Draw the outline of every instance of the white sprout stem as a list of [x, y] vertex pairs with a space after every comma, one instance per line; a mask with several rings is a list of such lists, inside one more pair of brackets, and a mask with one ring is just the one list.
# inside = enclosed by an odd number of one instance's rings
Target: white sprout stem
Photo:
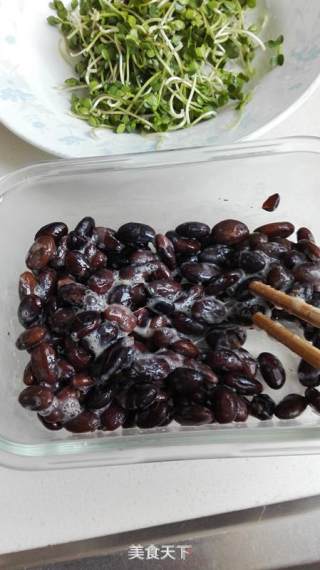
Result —
[[196, 86], [197, 80], [197, 75], [195, 75], [194, 78], [190, 92], [186, 105], [185, 110], [185, 115], [187, 124], [190, 124], [190, 107], [194, 94]]
[[[149, 130], [159, 130], [159, 123], [155, 118], [167, 115], [166, 130], [174, 130], [197, 124], [203, 120], [216, 116], [215, 108], [221, 106], [219, 95], [225, 96], [228, 104], [228, 88], [233, 75], [242, 69], [249, 78], [254, 70], [250, 58], [245, 57], [247, 48], [253, 56], [258, 47], [265, 51], [267, 46], [258, 35], [265, 23], [247, 28], [244, 19], [244, 11], [239, 0], [229, 1], [217, 0], [217, 6], [208, 11], [207, 0], [192, 7], [200, 24], [195, 22], [196, 29], [200, 25], [210, 42], [203, 41], [203, 46], [190, 34], [195, 48], [201, 47], [201, 60], [192, 62], [196, 64], [193, 68], [183, 52], [184, 46], [182, 39], [192, 20], [186, 21], [181, 36], [179, 27], [175, 25], [175, 20], [183, 19], [180, 12], [187, 3], [174, 0], [142, 0], [133, 10], [126, 0], [100, 0], [100, 8], [89, 7], [89, 12], [83, 16], [78, 8], [68, 10], [66, 18], [60, 19], [61, 23], [69, 22], [71, 31], [66, 35], [67, 44], [77, 46], [78, 51], [74, 52], [68, 47], [69, 58], [80, 58], [79, 84], [64, 88], [71, 91], [88, 88], [93, 102], [88, 114], [79, 94], [79, 116], [84, 120], [90, 114], [97, 122], [108, 121], [108, 117], [119, 116], [119, 121], [110, 121], [112, 125], [102, 124], [101, 128], [124, 128], [130, 117]], [[140, 49], [131, 49], [129, 40], [137, 41], [142, 40], [146, 42], [146, 50], [151, 49], [151, 56]], [[128, 20], [128, 13], [136, 19], [133, 25], [135, 36], [123, 32]], [[240, 54], [233, 60], [228, 57], [229, 42]], [[147, 114], [144, 98], [152, 94], [152, 109]], [[245, 102], [245, 94], [240, 82], [240, 96], [236, 99], [240, 106]], [[115, 84], [116, 97], [108, 93], [109, 84]], [[149, 72], [149, 58], [151, 75], [145, 80], [146, 63]], [[121, 89], [117, 97], [118, 84], [126, 85], [127, 89]], [[152, 12], [139, 9], [154, 5]], [[153, 17], [141, 17], [146, 13]], [[243, 41], [244, 35], [251, 40]]]
[[180, 69], [181, 71], [182, 69], [182, 64], [181, 60], [179, 56], [169, 39], [165, 33], [163, 29], [160, 29], [160, 34], [161, 34], [172, 53], [176, 60]]
[[173, 104], [173, 102], [177, 95], [175, 94], [177, 93], [173, 93], [170, 98], [169, 102], [170, 110], [172, 117], [176, 119], [180, 119], [185, 117], [185, 113], [183, 109], [178, 114], [175, 110]]

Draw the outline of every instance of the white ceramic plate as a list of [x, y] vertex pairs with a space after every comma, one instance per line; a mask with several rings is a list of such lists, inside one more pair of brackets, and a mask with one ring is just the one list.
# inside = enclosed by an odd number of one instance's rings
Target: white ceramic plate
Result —
[[214, 119], [191, 128], [164, 135], [139, 135], [117, 134], [104, 130], [93, 130], [84, 122], [72, 116], [69, 111], [69, 93], [59, 89], [65, 78], [72, 75], [70, 68], [60, 55], [58, 46], [59, 36], [58, 31], [47, 24], [46, 17], [51, 13], [47, 0], [0, 0], [0, 120], [16, 134], [42, 149], [60, 156], [75, 157], [107, 155], [229, 143], [264, 133], [306, 98], [318, 84], [320, 48], [320, 0], [266, 0], [270, 18], [268, 33], [274, 38], [281, 32], [285, 37], [286, 66], [274, 70], [262, 78], [256, 87], [254, 95], [238, 122], [234, 122], [234, 114], [224, 112]]

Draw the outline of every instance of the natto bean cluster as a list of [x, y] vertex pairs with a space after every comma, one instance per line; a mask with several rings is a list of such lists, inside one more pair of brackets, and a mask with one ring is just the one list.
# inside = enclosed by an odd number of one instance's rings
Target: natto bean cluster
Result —
[[[248, 286], [253, 279], [265, 282], [278, 289], [299, 297], [316, 306], [320, 306], [320, 250], [308, 228], [298, 229], [297, 242], [288, 239], [295, 231], [290, 222], [269, 223], [250, 233], [246, 224], [236, 220], [224, 220], [213, 227], [197, 222], [182, 223], [165, 234], [158, 234], [147, 224], [128, 222], [116, 230], [96, 225], [92, 217], [84, 217], [70, 233], [65, 223], [55, 222], [42, 227], [37, 233], [25, 260], [28, 268], [19, 278], [20, 304], [17, 315], [24, 329], [17, 341], [18, 349], [27, 351], [31, 357], [23, 376], [25, 387], [18, 400], [22, 406], [36, 412], [43, 425], [50, 430], [66, 429], [74, 433], [132, 427], [149, 428], [168, 425], [173, 420], [182, 425], [245, 422], [249, 414], [261, 420], [297, 418], [308, 405], [320, 413], [320, 393], [315, 389], [320, 383], [320, 372], [302, 361], [297, 372], [300, 383], [307, 388], [305, 396], [290, 394], [276, 405], [271, 397], [263, 393], [265, 385], [274, 390], [281, 389], [286, 380], [285, 370], [276, 356], [263, 351], [256, 360], [245, 348], [246, 330], [255, 311], [272, 312], [274, 319], [293, 319], [286, 312], [271, 308], [265, 301], [251, 293]], [[318, 330], [300, 323], [307, 339], [320, 346]]]

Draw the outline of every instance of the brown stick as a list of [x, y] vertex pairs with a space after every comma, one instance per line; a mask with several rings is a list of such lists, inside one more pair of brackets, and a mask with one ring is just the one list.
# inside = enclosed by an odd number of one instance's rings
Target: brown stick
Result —
[[276, 306], [285, 309], [291, 314], [316, 327], [320, 327], [320, 309], [317, 308], [307, 303], [300, 298], [288, 295], [281, 291], [274, 289], [270, 286], [254, 280], [249, 286], [251, 291], [271, 302]]
[[254, 324], [266, 332], [271, 336], [287, 347], [302, 358], [312, 366], [316, 368], [320, 368], [320, 350], [314, 347], [312, 344], [295, 334], [278, 322], [276, 322], [263, 314], [258, 312], [259, 313], [254, 314], [252, 318]]

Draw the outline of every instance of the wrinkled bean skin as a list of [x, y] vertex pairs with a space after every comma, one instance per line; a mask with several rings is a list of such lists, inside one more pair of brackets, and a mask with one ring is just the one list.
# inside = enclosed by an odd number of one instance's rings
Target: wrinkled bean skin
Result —
[[56, 353], [54, 349], [50, 344], [44, 342], [32, 350], [31, 357], [31, 364], [33, 373], [39, 382], [44, 382], [48, 384], [53, 384], [59, 379], [59, 375], [57, 361], [57, 357]]
[[194, 284], [184, 289], [175, 304], [176, 309], [179, 311], [184, 311], [187, 309], [188, 312], [194, 301], [201, 298], [204, 294], [204, 288], [202, 284]]
[[226, 348], [220, 348], [214, 351], [209, 351], [207, 357], [207, 361], [210, 367], [214, 370], [225, 372], [230, 372], [239, 373], [243, 372], [243, 363], [241, 359], [237, 353], [233, 350]]
[[137, 322], [134, 314], [129, 308], [117, 304], [113, 304], [108, 306], [104, 313], [105, 318], [117, 324], [121, 330], [128, 333], [132, 332], [136, 326]]
[[85, 311], [76, 315], [72, 321], [70, 326], [70, 330], [71, 336], [73, 340], [77, 341], [88, 335], [99, 327], [101, 320], [99, 313], [94, 311]]
[[161, 297], [156, 297], [154, 298], [149, 300], [147, 304], [147, 307], [152, 311], [160, 315], [172, 315], [174, 312], [175, 308], [173, 302], [170, 301]]
[[278, 244], [281, 246], [288, 252], [292, 250], [293, 246], [297, 246], [293, 242], [286, 238], [280, 237], [275, 237], [272, 242], [268, 242], [271, 243]]
[[216, 265], [220, 266], [224, 266], [228, 260], [232, 250], [228, 245], [218, 244], [216, 245], [210, 246], [204, 249], [199, 256], [199, 261]]
[[49, 236], [45, 235], [39, 237], [34, 243], [31, 247], [28, 253], [26, 260], [26, 264], [29, 269], [34, 270], [39, 270], [45, 267], [54, 256], [56, 252], [56, 247], [54, 239]]
[[68, 238], [67, 236], [63, 236], [59, 244], [56, 248], [56, 253], [54, 257], [50, 262], [50, 266], [58, 270], [64, 267], [66, 254], [67, 252], [67, 246]]
[[95, 244], [94, 244], [90, 242], [83, 248], [83, 253], [89, 265], [91, 270], [97, 269], [96, 268], [92, 266], [92, 262], [93, 262], [97, 254], [100, 253], [103, 255], [97, 248]]
[[201, 242], [195, 239], [187, 238], [180, 236], [176, 232], [170, 231], [166, 233], [166, 237], [170, 240], [173, 245], [176, 254], [189, 255], [197, 254], [201, 249]]
[[35, 276], [29, 271], [25, 271], [20, 275], [19, 282], [19, 292], [20, 300], [22, 300], [27, 296], [35, 294], [35, 290], [37, 285], [37, 280]]
[[291, 286], [293, 282], [293, 279], [291, 275], [285, 268], [280, 265], [274, 265], [270, 270], [267, 277], [267, 283], [276, 289], [283, 291], [287, 291]]
[[317, 413], [318, 414], [320, 414], [320, 392], [313, 387], [312, 388], [308, 388], [305, 393], [305, 397], [307, 401], [310, 405], [313, 411]]
[[137, 324], [137, 326], [142, 328], [147, 326], [151, 318], [151, 312], [145, 307], [144, 307], [137, 309], [134, 313], [136, 318]]
[[89, 278], [88, 283], [88, 287], [93, 291], [101, 295], [107, 293], [111, 288], [114, 282], [114, 276], [113, 272], [109, 270], [104, 268], [100, 268]]
[[142, 383], [140, 384], [132, 385], [127, 389], [125, 389], [116, 395], [116, 399], [119, 404], [126, 410], [132, 410], [145, 409], [152, 405], [156, 401], [158, 394], [158, 389], [155, 385], [147, 383]]
[[101, 386], [97, 385], [90, 390], [86, 396], [85, 401], [86, 407], [90, 410], [92, 410], [104, 408], [111, 403], [114, 392], [114, 388], [112, 384], [108, 382], [108, 384]]
[[152, 337], [152, 341], [156, 348], [164, 348], [170, 346], [176, 340], [177, 336], [176, 332], [172, 328], [164, 327], [165, 328], [156, 329], [153, 334]]
[[156, 280], [165, 280], [163, 279], [172, 280], [173, 278], [171, 272], [165, 264], [161, 262], [156, 263], [156, 267], [152, 272], [152, 278]]
[[80, 250], [84, 249], [88, 244], [88, 240], [85, 237], [78, 234], [74, 231], [73, 231], [69, 233], [69, 234], [66, 241], [67, 248], [69, 251]]
[[175, 230], [177, 234], [183, 237], [196, 239], [200, 240], [208, 238], [210, 234], [210, 227], [206, 224], [198, 222], [186, 222], [177, 226]]
[[125, 285], [117, 285], [111, 289], [108, 300], [110, 305], [115, 304], [120, 304], [128, 308], [132, 308], [133, 302], [133, 297], [134, 293], [133, 292], [134, 288], [130, 288], [129, 286]]
[[287, 238], [294, 233], [295, 229], [293, 225], [289, 222], [274, 222], [259, 227], [254, 231], [257, 232], [262, 233], [268, 236], [269, 240], [278, 237], [283, 238]]
[[276, 406], [275, 411], [275, 415], [280, 419], [284, 419], [288, 420], [290, 419], [294, 419], [301, 415], [305, 409], [307, 405], [307, 400], [303, 396], [296, 394], [289, 394]]
[[228, 219], [210, 226], [200, 221], [185, 221], [165, 233], [156, 233], [150, 225], [128, 221], [117, 230], [97, 225], [92, 216], [85, 216], [71, 232], [63, 221], [49, 223], [37, 232], [26, 259], [28, 270], [20, 275], [18, 319], [26, 330], [17, 339], [17, 347], [30, 353], [23, 377], [24, 389], [20, 396], [22, 405], [35, 411], [43, 427], [54, 431], [64, 428], [74, 434], [98, 430], [113, 431], [119, 428], [151, 429], [166, 426], [173, 420], [184, 426], [218, 423], [246, 422], [249, 414], [262, 421], [271, 419], [276, 411], [277, 418], [290, 419], [299, 416], [307, 404], [320, 409], [320, 397], [315, 389], [320, 383], [320, 372], [301, 360], [297, 373], [300, 383], [307, 388], [305, 398], [292, 394], [277, 404], [262, 391], [267, 387], [280, 390], [285, 381], [285, 369], [273, 354], [262, 352], [256, 360], [244, 347], [247, 336], [246, 327], [252, 327], [252, 314], [262, 312], [282, 321], [289, 319], [302, 328], [306, 338], [320, 349], [320, 335], [317, 330], [252, 293], [250, 283], [256, 279], [320, 308], [320, 251], [309, 228], [299, 228], [296, 242], [288, 239], [295, 229], [290, 222], [274, 222], [262, 226], [252, 233], [242, 221]]
[[242, 398], [238, 396], [236, 401], [237, 407], [236, 415], [234, 421], [237, 422], [246, 422], [248, 418], [249, 412], [249, 406], [247, 402]]
[[298, 229], [297, 234], [297, 238], [298, 242], [302, 240], [308, 240], [312, 242], [316, 241], [315, 240], [314, 236], [310, 229], [309, 229], [305, 227], [302, 227]]
[[265, 211], [272, 212], [279, 206], [280, 200], [280, 195], [277, 193], [275, 193], [267, 198], [264, 202], [262, 206], [262, 207]]
[[95, 230], [97, 237], [97, 246], [101, 249], [107, 252], [119, 252], [125, 247], [121, 243], [116, 237], [116, 231], [109, 228], [103, 227], [96, 227]]
[[320, 385], [320, 370], [313, 367], [305, 361], [301, 359], [298, 369], [298, 378], [300, 383], [304, 386], [311, 388], [315, 387]]
[[203, 334], [205, 329], [205, 326], [189, 316], [179, 312], [175, 312], [173, 316], [173, 323], [177, 331], [178, 331], [184, 334], [188, 334], [197, 336]]
[[103, 253], [101, 251], [97, 251], [90, 260], [90, 271], [96, 271], [96, 270], [105, 268], [105, 267], [107, 263], [107, 256]]
[[313, 263], [304, 263], [295, 268], [293, 272], [293, 275], [296, 280], [305, 284], [307, 283], [313, 285], [318, 285], [319, 287], [320, 281], [320, 262], [316, 263]]
[[46, 417], [39, 414], [38, 413], [38, 418], [45, 428], [51, 431], [57, 431], [62, 429], [63, 428], [63, 424], [61, 422], [57, 421], [48, 421]]
[[266, 264], [266, 256], [262, 253], [258, 251], [245, 251], [241, 253], [239, 261], [239, 267], [244, 270], [248, 273], [256, 273], [261, 271], [265, 268]]
[[255, 378], [257, 371], [257, 362], [255, 358], [245, 349], [243, 347], [239, 347], [236, 351], [242, 361], [243, 369], [244, 374], [248, 376], [250, 378]]
[[53, 401], [54, 396], [51, 391], [47, 388], [39, 386], [29, 386], [22, 391], [19, 396], [19, 402], [23, 407], [33, 411], [38, 411], [47, 409]]
[[223, 378], [223, 384], [237, 391], [237, 393], [241, 395], [245, 395], [249, 396], [254, 395], [261, 393], [263, 388], [261, 383], [257, 379], [248, 378], [239, 374], [227, 373]]
[[52, 330], [57, 334], [65, 335], [69, 332], [71, 324], [75, 317], [75, 313], [73, 309], [69, 307], [63, 307], [58, 309], [50, 315], [49, 320], [50, 325]]
[[274, 355], [270, 353], [264, 352], [259, 355], [258, 360], [260, 371], [264, 380], [271, 388], [276, 390], [280, 389], [284, 385], [286, 378], [286, 374], [283, 366], [278, 358]]
[[209, 346], [213, 349], [224, 347], [232, 349], [241, 347], [245, 343], [247, 336], [246, 330], [242, 327], [238, 326], [224, 326], [222, 325], [211, 330], [206, 337], [206, 341]]
[[72, 382], [76, 372], [74, 368], [67, 360], [63, 359], [58, 359], [57, 362], [58, 374], [59, 382], [66, 383]]
[[96, 416], [93, 412], [85, 411], [72, 419], [64, 425], [65, 429], [73, 433], [83, 433], [88, 432], [95, 431], [99, 428], [100, 424], [100, 420], [98, 416]]
[[146, 285], [148, 292], [151, 296], [155, 296], [164, 297], [169, 299], [174, 300], [178, 297], [181, 292], [181, 284], [171, 281], [154, 280], [150, 282]]
[[166, 382], [171, 390], [175, 393], [189, 396], [196, 392], [200, 388], [204, 386], [204, 376], [201, 372], [187, 368], [177, 368], [167, 377]]
[[147, 250], [137, 250], [132, 253], [130, 257], [130, 261], [131, 265], [135, 265], [138, 266], [143, 265], [149, 263], [155, 263], [156, 259], [154, 255], [151, 251]]
[[129, 298], [128, 302], [122, 303], [126, 306], [136, 309], [145, 306], [147, 302], [148, 298], [147, 292], [145, 287], [144, 284], [138, 284], [130, 289]]
[[155, 245], [160, 258], [168, 267], [170, 270], [174, 270], [177, 264], [176, 259], [175, 250], [173, 244], [170, 239], [166, 236], [162, 234], [157, 234], [155, 238]]
[[26, 386], [31, 386], [37, 384], [37, 381], [32, 371], [31, 363], [28, 363], [26, 367], [25, 368], [23, 376], [23, 381]]
[[274, 241], [270, 241], [267, 243], [265, 243], [260, 246], [260, 250], [264, 253], [269, 257], [273, 259], [282, 259], [283, 255], [287, 253], [288, 253], [288, 247], [282, 243], [279, 243]]
[[217, 422], [222, 424], [229, 423], [233, 422], [237, 415], [237, 397], [235, 393], [230, 389], [226, 387], [219, 386], [214, 392], [213, 401], [213, 408], [214, 416]]
[[85, 278], [88, 274], [90, 266], [86, 260], [85, 256], [81, 253], [77, 251], [69, 251], [66, 256], [65, 263], [67, 270], [75, 277], [81, 279]]
[[[118, 338], [119, 332], [117, 325], [108, 321], [104, 321], [94, 332], [93, 344], [99, 347], [99, 352], [104, 350], [110, 347], [116, 340]], [[92, 339], [90, 334], [87, 337], [83, 338], [81, 344], [90, 351], [91, 349]]]
[[191, 340], [187, 339], [181, 339], [171, 344], [171, 349], [176, 352], [188, 358], [197, 358], [199, 354], [199, 350], [198, 348]]
[[174, 420], [178, 422], [180, 425], [187, 426], [208, 424], [214, 422], [214, 417], [212, 411], [206, 407], [195, 404], [191, 404], [189, 405], [178, 409], [174, 415]]
[[151, 320], [150, 321], [150, 329], [160, 329], [171, 326], [171, 322], [169, 318], [164, 315], [160, 315], [156, 316], [152, 316]]
[[41, 326], [33, 326], [28, 329], [22, 333], [21, 333], [16, 342], [16, 347], [20, 350], [30, 350], [34, 348], [43, 342], [48, 339], [48, 330]]
[[169, 413], [167, 403], [163, 401], [157, 401], [146, 409], [138, 412], [136, 419], [136, 423], [139, 428], [149, 429], [154, 427], [166, 425], [169, 420], [171, 419]]
[[75, 233], [87, 238], [90, 238], [93, 234], [93, 233], [95, 226], [95, 220], [91, 217], [84, 217], [83, 219], [79, 221], [79, 222], [75, 228]]
[[192, 308], [192, 314], [193, 318], [201, 323], [213, 325], [218, 324], [225, 320], [226, 316], [226, 309], [224, 304], [218, 300], [213, 297], [207, 297], [202, 300], [196, 301]]
[[74, 306], [81, 307], [84, 301], [86, 290], [85, 286], [79, 283], [72, 283], [62, 286], [59, 290], [59, 296], [64, 303], [68, 305]]
[[113, 431], [123, 426], [125, 422], [127, 414], [125, 410], [113, 402], [102, 414], [100, 418], [103, 429], [109, 431]]
[[[53, 424], [53, 427], [51, 429], [55, 430], [57, 429], [61, 429], [64, 419], [64, 414], [60, 407], [55, 407], [55, 401], [54, 399], [53, 403], [48, 409], [39, 411], [38, 416], [40, 418], [44, 419], [47, 424]], [[59, 424], [59, 428], [56, 426]]]
[[236, 270], [231, 270], [224, 273], [218, 277], [206, 287], [206, 291], [207, 295], [220, 296], [224, 294], [232, 295], [232, 294], [245, 275], [243, 271], [235, 269]]
[[224, 347], [220, 347], [214, 351], [209, 351], [207, 358], [208, 364], [215, 370], [225, 372], [242, 373], [250, 378], [254, 378], [257, 370], [257, 363], [248, 352], [241, 348], [232, 350]]
[[62, 222], [53, 222], [46, 225], [39, 229], [35, 236], [35, 240], [42, 236], [49, 236], [54, 239], [55, 243], [57, 244], [60, 242], [61, 238], [68, 234], [68, 228], [66, 224]]
[[114, 374], [123, 370], [130, 368], [133, 362], [134, 356], [134, 351], [132, 347], [125, 347], [118, 341], [109, 348], [105, 349], [99, 357], [94, 362], [91, 368], [91, 373], [93, 377], [103, 381], [107, 380]]
[[211, 234], [212, 239], [215, 243], [219, 243], [227, 245], [235, 245], [240, 243], [246, 239], [249, 235], [249, 230], [246, 225], [239, 221], [230, 219], [220, 222], [213, 227]]
[[41, 270], [38, 274], [38, 284], [36, 290], [38, 296], [44, 301], [46, 301], [55, 294], [57, 281], [57, 272], [53, 269], [48, 267]]
[[43, 315], [43, 304], [41, 300], [38, 296], [34, 295], [30, 295], [23, 298], [19, 306], [18, 311], [18, 315], [19, 321], [23, 327], [27, 328], [34, 325], [41, 324]]
[[291, 250], [291, 251], [284, 252], [281, 256], [281, 261], [287, 269], [291, 270], [295, 268], [297, 266], [305, 262], [306, 262], [306, 258], [304, 254], [300, 252], [295, 250]]
[[123, 244], [144, 249], [150, 242], [154, 242], [155, 238], [155, 231], [149, 226], [144, 224], [131, 222], [125, 224], [120, 227], [117, 233], [117, 237]]
[[89, 364], [92, 359], [92, 355], [80, 345], [74, 342], [70, 338], [66, 338], [65, 344], [65, 348], [66, 356], [69, 361], [74, 367], [78, 371], [85, 369]]
[[141, 358], [138, 360], [134, 361], [132, 369], [130, 371], [131, 375], [135, 375], [143, 377], [151, 381], [159, 381], [163, 380], [167, 377], [170, 372], [170, 366], [164, 354], [158, 353], [160, 354], [154, 355], [145, 354], [145, 357]]
[[262, 245], [268, 242], [268, 236], [262, 233], [258, 232], [252, 232], [248, 237], [248, 241], [251, 249], [255, 250], [257, 249], [259, 250], [261, 246]]
[[313, 241], [309, 240], [299, 240], [297, 246], [298, 250], [302, 252], [309, 260], [313, 262], [317, 262], [319, 260], [320, 256], [320, 248]]
[[249, 406], [249, 413], [254, 417], [262, 421], [270, 420], [273, 416], [275, 411], [276, 406], [274, 402], [271, 397], [266, 394], [260, 394], [255, 396], [251, 402]]
[[[63, 277], [58, 277], [57, 285], [57, 289], [59, 290], [66, 285], [70, 285], [75, 284], [75, 278], [70, 276], [61, 276]], [[57, 299], [56, 300], [57, 302]]]
[[186, 262], [181, 266], [181, 270], [182, 274], [189, 282], [196, 283], [204, 283], [204, 284], [209, 282], [220, 274], [220, 269], [215, 265], [208, 263]]

